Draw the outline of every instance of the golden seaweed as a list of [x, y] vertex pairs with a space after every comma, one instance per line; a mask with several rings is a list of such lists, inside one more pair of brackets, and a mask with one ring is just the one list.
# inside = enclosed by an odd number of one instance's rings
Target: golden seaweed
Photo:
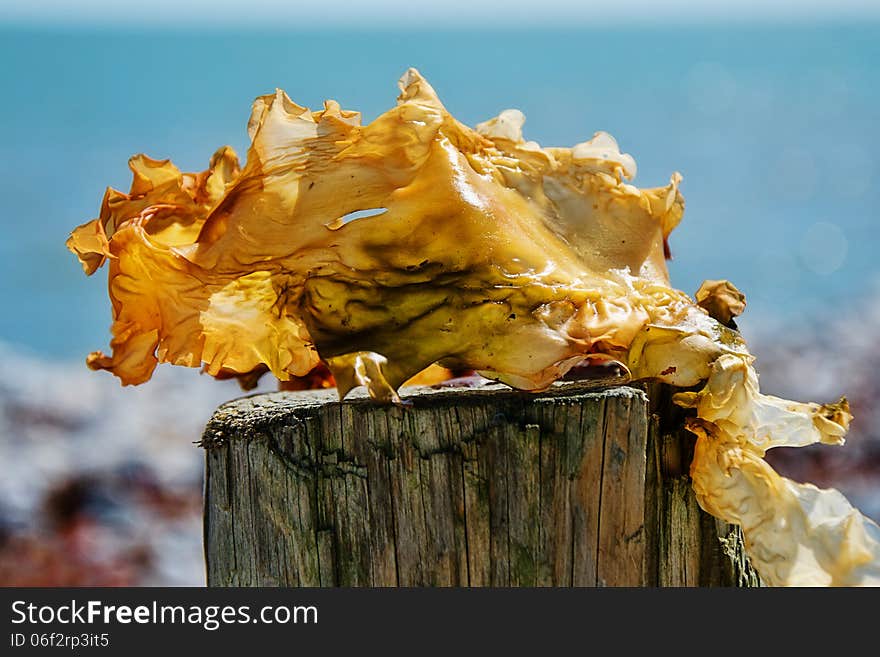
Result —
[[747, 552], [765, 582], [778, 585], [880, 584], [880, 528], [849, 505], [838, 492], [793, 482], [775, 473], [762, 456], [771, 447], [842, 442], [851, 418], [846, 401], [823, 405], [792, 402], [761, 394], [749, 352], [732, 319], [745, 308], [745, 297], [726, 281], [707, 281], [694, 299], [671, 286], [665, 260], [668, 236], [684, 215], [679, 174], [673, 172], [667, 185], [645, 190], [633, 185], [637, 165], [605, 132], [571, 148], [545, 148], [522, 137], [523, 114], [510, 109], [472, 129], [454, 120], [420, 73], [411, 68], [402, 78], [397, 105], [367, 125], [331, 100], [318, 112], [296, 105], [282, 91], [256, 99], [248, 127], [251, 143], [243, 169], [230, 148], [220, 149], [202, 174], [181, 173], [169, 162], [137, 156], [130, 163], [134, 178], [129, 194], [108, 190], [98, 218], [75, 229], [67, 243], [90, 275], [107, 261], [113, 312], [111, 355], [91, 353], [88, 366], [111, 371], [126, 385], [146, 382], [159, 361], [198, 368], [218, 377], [238, 377], [245, 386], [269, 370], [282, 381], [327, 383], [330, 369], [341, 396], [361, 384], [377, 402], [395, 402], [400, 385], [429, 366], [474, 371], [522, 390], [543, 390], [589, 358], [618, 361], [634, 379], [656, 379], [678, 387], [705, 386], [698, 392], [679, 392], [674, 401], [697, 411], [688, 426], [698, 437], [691, 473], [700, 504], [710, 513], [743, 527]]

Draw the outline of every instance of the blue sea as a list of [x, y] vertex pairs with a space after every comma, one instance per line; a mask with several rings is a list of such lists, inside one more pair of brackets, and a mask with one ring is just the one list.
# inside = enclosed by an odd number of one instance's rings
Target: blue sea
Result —
[[107, 346], [110, 317], [104, 271], [87, 280], [63, 244], [71, 228], [96, 216], [106, 185], [128, 190], [127, 157], [136, 152], [172, 159], [184, 170], [202, 171], [217, 146], [230, 143], [243, 157], [247, 144], [246, 123], [252, 98], [281, 87], [298, 103], [314, 107], [331, 97], [371, 119], [395, 103], [397, 77], [414, 65], [431, 81], [452, 113], [470, 125], [514, 106], [527, 114], [526, 137], [547, 145], [572, 145], [599, 130], [609, 131], [639, 163], [638, 185], [661, 185], [675, 169], [684, 174], [685, 219], [672, 237], [674, 286], [692, 293], [704, 278], [729, 278], [749, 297], [745, 328], [771, 317], [783, 326], [809, 322], [818, 312], [840, 312], [874, 289], [880, 272], [876, 259], [880, 173], [880, 25], [713, 25], [708, 26], [516, 30], [505, 28], [439, 32], [363, 31], [218, 32], [0, 29], [0, 125], [4, 126], [0, 147], [0, 341], [54, 359], [81, 359], [88, 351]]

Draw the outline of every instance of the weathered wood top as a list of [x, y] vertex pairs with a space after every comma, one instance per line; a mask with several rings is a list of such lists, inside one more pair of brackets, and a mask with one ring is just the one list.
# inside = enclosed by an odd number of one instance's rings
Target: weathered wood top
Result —
[[[245, 396], [223, 404], [217, 409], [207, 425], [200, 445], [206, 448], [219, 446], [231, 437], [249, 438], [269, 423], [292, 416], [303, 416], [331, 405], [341, 405], [364, 408], [369, 407], [377, 413], [398, 408], [394, 405], [381, 405], [371, 401], [363, 387], [351, 391], [344, 401], [340, 401], [335, 387], [331, 389], [262, 393]], [[556, 382], [547, 390], [537, 393], [519, 391], [499, 383], [488, 383], [477, 386], [405, 386], [400, 389], [400, 395], [404, 403], [403, 410], [409, 405], [416, 407], [449, 408], [462, 405], [485, 403], [488, 399], [501, 403], [515, 401], [526, 403], [539, 403], [543, 400], [565, 398], [565, 403], [575, 404], [597, 402], [610, 396], [648, 400], [643, 389], [624, 385], [612, 386], [587, 380], [574, 382]]]

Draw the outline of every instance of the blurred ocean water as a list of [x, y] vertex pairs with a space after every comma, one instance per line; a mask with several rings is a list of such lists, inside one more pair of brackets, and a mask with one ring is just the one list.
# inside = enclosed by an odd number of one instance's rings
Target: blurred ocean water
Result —
[[320, 32], [239, 33], [68, 31], [48, 32], [0, 31], [0, 124], [5, 128], [0, 148], [0, 291], [10, 311], [0, 314], [0, 339], [54, 357], [79, 359], [108, 340], [109, 308], [101, 273], [87, 281], [62, 245], [70, 229], [96, 215], [105, 186], [129, 189], [128, 156], [140, 152], [172, 160], [184, 170], [201, 171], [218, 145], [231, 144], [243, 158], [247, 144], [246, 123], [252, 98], [281, 86], [298, 102], [315, 108], [331, 97], [371, 119], [395, 103], [397, 78], [409, 66], [416, 66], [431, 81], [452, 113], [470, 125], [514, 106], [526, 112], [526, 137], [550, 145], [570, 145], [607, 130], [638, 160], [640, 186], [664, 184], [674, 169], [684, 173], [685, 220], [673, 235], [672, 284], [692, 294], [703, 278], [730, 278], [746, 293], [750, 304], [744, 326], [760, 316], [777, 315], [790, 322], [802, 321], [820, 308], [840, 309], [853, 303], [880, 273], [874, 257], [878, 211], [875, 201], [880, 176], [880, 23], [864, 25], [766, 26], [750, 25], [519, 31], [507, 28], [441, 32]]
[[877, 25], [753, 25], [579, 29], [348, 32], [32, 31], [0, 27], [0, 126], [0, 291], [5, 303], [0, 318], [0, 501], [0, 583], [197, 584], [204, 582], [200, 553], [201, 451], [192, 446], [215, 405], [242, 394], [235, 385], [166, 366], [144, 387], [121, 389], [109, 374], [88, 372], [83, 357], [109, 342], [110, 311], [104, 270], [88, 280], [63, 244], [71, 228], [96, 216], [105, 186], [129, 189], [127, 158], [137, 152], [173, 160], [182, 170], [201, 171], [216, 148], [230, 143], [243, 159], [247, 147], [246, 124], [252, 99], [281, 86], [297, 102], [315, 108], [331, 97], [370, 120], [395, 103], [397, 78], [408, 66], [418, 66], [456, 117], [472, 125], [513, 106], [526, 112], [525, 136], [546, 145], [571, 145], [605, 129], [638, 161], [638, 186], [663, 185], [675, 169], [684, 174], [685, 218], [672, 237], [672, 284], [692, 294], [704, 278], [729, 278], [750, 300], [741, 328], [757, 354], [764, 390], [793, 398], [827, 401], [849, 393], [856, 417], [848, 447], [779, 451], [773, 462], [795, 478], [838, 487], [868, 514], [880, 519], [880, 357], [875, 338], [880, 330], [880, 268], [876, 259], [880, 174], [880, 29]]

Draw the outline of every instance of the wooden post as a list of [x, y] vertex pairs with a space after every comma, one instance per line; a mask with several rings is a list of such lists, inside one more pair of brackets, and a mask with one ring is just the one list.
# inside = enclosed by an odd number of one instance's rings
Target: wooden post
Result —
[[382, 406], [361, 397], [338, 403], [334, 391], [284, 392], [247, 397], [221, 406], [208, 424], [203, 439], [207, 459], [205, 533], [208, 584], [212, 586], [655, 586], [758, 585], [757, 578], [743, 555], [740, 533], [699, 510], [687, 478], [690, 438], [680, 427], [680, 413], [669, 406], [667, 390], [651, 386], [651, 404], [644, 389], [620, 387], [591, 392], [584, 384], [558, 384], [548, 392], [528, 395], [496, 384], [478, 389], [407, 388], [402, 391], [410, 406]]

